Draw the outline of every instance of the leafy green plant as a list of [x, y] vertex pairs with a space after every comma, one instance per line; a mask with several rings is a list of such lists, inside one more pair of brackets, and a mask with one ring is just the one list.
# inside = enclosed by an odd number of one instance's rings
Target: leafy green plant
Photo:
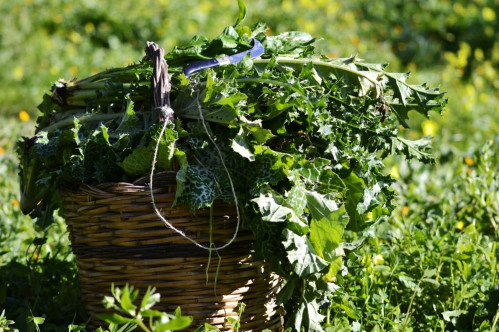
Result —
[[[152, 331], [159, 332], [181, 330], [187, 328], [192, 323], [192, 317], [188, 316], [182, 316], [180, 308], [177, 308], [173, 315], [164, 313], [151, 308], [160, 301], [160, 294], [155, 292], [155, 288], [148, 288], [146, 292], [140, 300], [140, 305], [135, 303], [138, 298], [139, 294], [138, 290], [134, 290], [133, 286], [126, 285], [122, 288], [116, 287], [112, 284], [111, 288], [112, 296], [105, 296], [103, 303], [106, 309], [111, 309], [116, 312], [98, 314], [98, 317], [110, 324], [109, 328], [109, 332], [117, 331], [130, 331], [138, 327], [147, 332]], [[103, 331], [101, 328], [96, 331]], [[119, 329], [119, 325], [122, 325]]]
[[[375, 236], [369, 239], [368, 244], [359, 250], [348, 254], [347, 264], [348, 274], [338, 276], [338, 283], [343, 286], [331, 298], [326, 324], [331, 331], [368, 329], [379, 330], [411, 330], [415, 331], [434, 330], [496, 331], [499, 317], [499, 294], [497, 286], [499, 280], [498, 249], [499, 237], [496, 229], [491, 228], [490, 219], [478, 202], [474, 214], [463, 213], [462, 207], [478, 197], [485, 201], [497, 192], [487, 171], [473, 172], [472, 167], [494, 170], [498, 164], [497, 158], [493, 158], [496, 144], [492, 141], [474, 149], [467, 158], [447, 156], [442, 153], [438, 167], [429, 168], [417, 163], [400, 162], [400, 177], [407, 180], [397, 182], [394, 186], [399, 194], [399, 205], [388, 222], [380, 225]], [[479, 187], [469, 183], [480, 183]]]
[[2, 332], [7, 331], [11, 331], [15, 332], [19, 331], [15, 329], [12, 329], [8, 326], [13, 324], [16, 323], [12, 320], [7, 319], [6, 314], [5, 316], [5, 311], [4, 309], [0, 315], [0, 331]]
[[473, 55], [478, 52], [482, 57], [493, 61], [498, 44], [495, 38], [495, 33], [498, 29], [498, 22], [497, 17], [499, 8], [497, 3], [493, 0], [475, 1], [467, 1], [459, 0], [430, 2], [426, 1], [413, 1], [392, 0], [383, 2], [363, 1], [357, 1], [345, 5], [355, 12], [359, 19], [370, 24], [361, 26], [362, 33], [390, 43], [392, 50], [401, 60], [404, 65], [414, 62], [421, 66], [433, 66], [442, 60], [444, 52], [460, 53], [459, 47], [465, 43], [471, 50], [465, 56], [462, 68], [467, 78], [473, 70], [476, 62]]
[[[428, 139], [412, 141], [398, 135], [399, 125], [407, 126], [408, 112], [414, 110], [426, 116], [429, 111], [440, 112], [445, 104], [442, 92], [423, 85], [408, 84], [408, 75], [386, 71], [384, 65], [366, 63], [356, 57], [331, 59], [315, 51], [313, 45], [316, 40], [306, 33], [290, 32], [268, 37], [266, 26], [259, 24], [252, 28], [236, 24], [227, 28], [214, 41], [197, 35], [188, 45], [175, 48], [166, 55], [172, 79], [171, 99], [176, 121], [163, 127], [152, 108], [151, 63], [147, 60], [125, 68], [116, 68], [79, 81], [58, 81], [44, 98], [35, 137], [23, 139], [19, 145], [22, 174], [22, 209], [43, 221], [49, 219], [53, 210], [59, 207], [58, 187], [109, 181], [129, 181], [148, 173], [152, 162], [154, 144], [164, 149], [159, 155], [168, 159], [157, 167], [167, 170], [173, 156], [178, 163], [176, 203], [186, 205], [192, 210], [210, 206], [218, 199], [238, 203], [244, 216], [243, 226], [253, 231], [256, 237], [256, 255], [267, 259], [286, 282], [277, 298], [287, 311], [288, 326], [294, 329], [321, 330], [320, 302], [337, 289], [333, 281], [343, 264], [343, 234], [346, 229], [359, 235], [358, 243], [362, 242], [363, 231], [376, 224], [394, 209], [390, 177], [383, 174], [383, 158], [394, 153], [425, 162], [433, 162]], [[266, 47], [261, 59], [245, 60], [237, 65], [220, 67], [197, 74], [195, 80], [189, 80], [181, 71], [186, 64], [195, 60], [229, 55], [248, 48], [255, 37]], [[245, 17], [245, 6], [240, 2], [239, 23]]]

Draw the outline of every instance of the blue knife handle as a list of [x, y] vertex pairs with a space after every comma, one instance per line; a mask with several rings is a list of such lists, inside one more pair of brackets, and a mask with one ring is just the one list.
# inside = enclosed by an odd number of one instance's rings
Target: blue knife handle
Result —
[[194, 73], [205, 69], [221, 65], [232, 64], [238, 63], [243, 60], [246, 54], [250, 53], [250, 58], [254, 58], [260, 56], [264, 53], [264, 48], [262, 44], [257, 40], [253, 39], [254, 46], [249, 50], [244, 51], [230, 56], [223, 57], [195, 62], [188, 65], [183, 69], [184, 74], [188, 77]]

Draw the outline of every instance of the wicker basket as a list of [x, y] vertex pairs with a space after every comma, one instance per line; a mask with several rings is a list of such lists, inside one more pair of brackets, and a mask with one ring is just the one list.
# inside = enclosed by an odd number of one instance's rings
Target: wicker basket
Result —
[[[197, 247], [164, 225], [155, 214], [151, 202], [149, 187], [145, 180], [132, 183], [103, 184], [95, 187], [83, 186], [77, 191], [67, 191], [63, 193], [64, 213], [70, 235], [72, 249], [76, 256], [82, 293], [87, 311], [91, 317], [90, 328], [105, 324], [96, 318], [96, 313], [105, 312], [102, 302], [103, 297], [110, 294], [111, 282], [120, 287], [128, 283], [144, 293], [148, 286], [154, 286], [161, 295], [161, 302], [155, 309], [172, 312], [180, 305], [183, 314], [193, 316], [194, 320], [192, 326], [196, 327], [206, 322], [224, 330], [232, 329], [227, 317], [237, 317], [238, 304], [244, 302], [246, 307], [241, 318], [241, 331], [269, 329], [280, 330], [281, 316], [275, 302], [275, 296], [279, 286], [279, 279], [266, 271], [264, 262], [255, 260], [251, 257], [253, 237], [250, 233], [240, 232], [234, 243], [225, 249], [218, 252], [221, 258], [220, 265], [218, 256], [213, 253], [207, 280], [206, 269], [208, 262], [208, 252]], [[193, 216], [184, 206], [172, 207], [176, 189], [176, 172], [160, 172], [155, 178], [154, 196], [157, 207], [170, 223], [201, 243], [209, 244], [209, 209], [200, 210]], [[214, 205], [212, 241], [217, 245], [225, 244], [233, 235], [236, 222], [234, 206], [218, 203]]]

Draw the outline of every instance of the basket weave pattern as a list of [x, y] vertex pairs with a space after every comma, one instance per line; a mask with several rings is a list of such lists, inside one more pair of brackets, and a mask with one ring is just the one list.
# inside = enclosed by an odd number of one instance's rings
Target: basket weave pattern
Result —
[[[241, 318], [241, 331], [261, 330], [265, 328], [277, 330], [281, 325], [279, 312], [275, 303], [275, 298], [279, 285], [279, 279], [266, 271], [264, 261], [255, 261], [251, 255], [253, 238], [252, 234], [240, 231], [234, 243], [225, 249], [213, 254], [209, 265], [208, 252], [197, 247], [189, 241], [164, 225], [156, 215], [152, 207], [149, 187], [145, 180], [132, 183], [102, 184], [94, 187], [82, 186], [76, 191], [63, 191], [64, 214], [70, 235], [72, 249], [76, 256], [81, 288], [87, 311], [91, 317], [90, 327], [105, 326], [94, 315], [105, 311], [101, 301], [105, 295], [110, 296], [111, 282], [120, 287], [128, 283], [144, 293], [148, 286], [154, 286], [161, 295], [161, 303], [154, 309], [172, 312], [180, 305], [183, 314], [193, 316], [194, 320], [192, 326], [196, 327], [207, 322], [223, 330], [230, 330], [231, 326], [226, 317], [237, 317], [238, 304], [244, 302], [246, 307]], [[200, 243], [209, 246], [210, 231], [209, 226], [210, 210], [205, 208], [192, 215], [186, 207], [178, 206], [172, 208], [176, 190], [176, 172], [160, 172], [155, 178], [154, 194], [156, 205], [163, 215], [172, 225]], [[223, 203], [215, 203], [212, 216], [212, 242], [217, 246], [223, 245], [232, 238], [237, 220], [234, 207]]]

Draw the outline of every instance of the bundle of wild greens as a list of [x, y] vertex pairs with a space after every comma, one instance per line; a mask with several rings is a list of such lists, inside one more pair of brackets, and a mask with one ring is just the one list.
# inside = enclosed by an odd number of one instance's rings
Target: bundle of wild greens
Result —
[[[291, 32], [269, 37], [263, 24], [252, 28], [238, 25], [225, 29], [218, 38], [211, 40], [198, 36], [185, 46], [175, 48], [166, 56], [172, 81], [171, 101], [175, 119], [160, 138], [161, 124], [154, 109], [151, 83], [152, 65], [148, 59], [125, 68], [112, 69], [79, 81], [57, 81], [38, 107], [43, 114], [39, 117], [35, 136], [19, 142], [23, 210], [42, 221], [50, 219], [54, 210], [60, 207], [59, 188], [118, 181], [130, 181], [150, 173], [155, 144], [160, 140], [156, 170], [168, 170], [175, 159], [178, 163], [176, 204], [186, 205], [192, 210], [210, 206], [216, 200], [234, 201], [230, 182], [216, 148], [220, 151], [233, 183], [244, 227], [253, 231], [256, 237], [256, 253], [269, 261], [285, 283], [277, 299], [286, 309], [288, 325], [293, 329], [321, 330], [322, 313], [319, 305], [338, 287], [332, 282], [342, 268], [343, 249], [353, 250], [353, 245], [342, 243], [345, 230], [360, 234], [393, 210], [394, 193], [390, 188], [391, 178], [383, 173], [383, 157], [397, 153], [426, 162], [432, 162], [428, 140], [410, 141], [398, 136], [399, 124], [406, 125], [407, 114], [411, 109], [426, 115], [431, 111], [440, 112], [445, 102], [440, 91], [421, 85], [411, 85], [406, 82], [408, 75], [386, 72], [383, 65], [366, 63], [354, 57], [330, 59], [314, 51], [315, 39], [305, 33]], [[251, 48], [252, 38], [258, 39], [265, 46], [265, 54], [260, 58], [202, 71], [189, 79], [182, 73], [182, 68], [192, 61], [233, 54]], [[214, 141], [216, 146], [208, 139], [206, 128]], [[206, 125], [200, 119], [200, 108]]]

